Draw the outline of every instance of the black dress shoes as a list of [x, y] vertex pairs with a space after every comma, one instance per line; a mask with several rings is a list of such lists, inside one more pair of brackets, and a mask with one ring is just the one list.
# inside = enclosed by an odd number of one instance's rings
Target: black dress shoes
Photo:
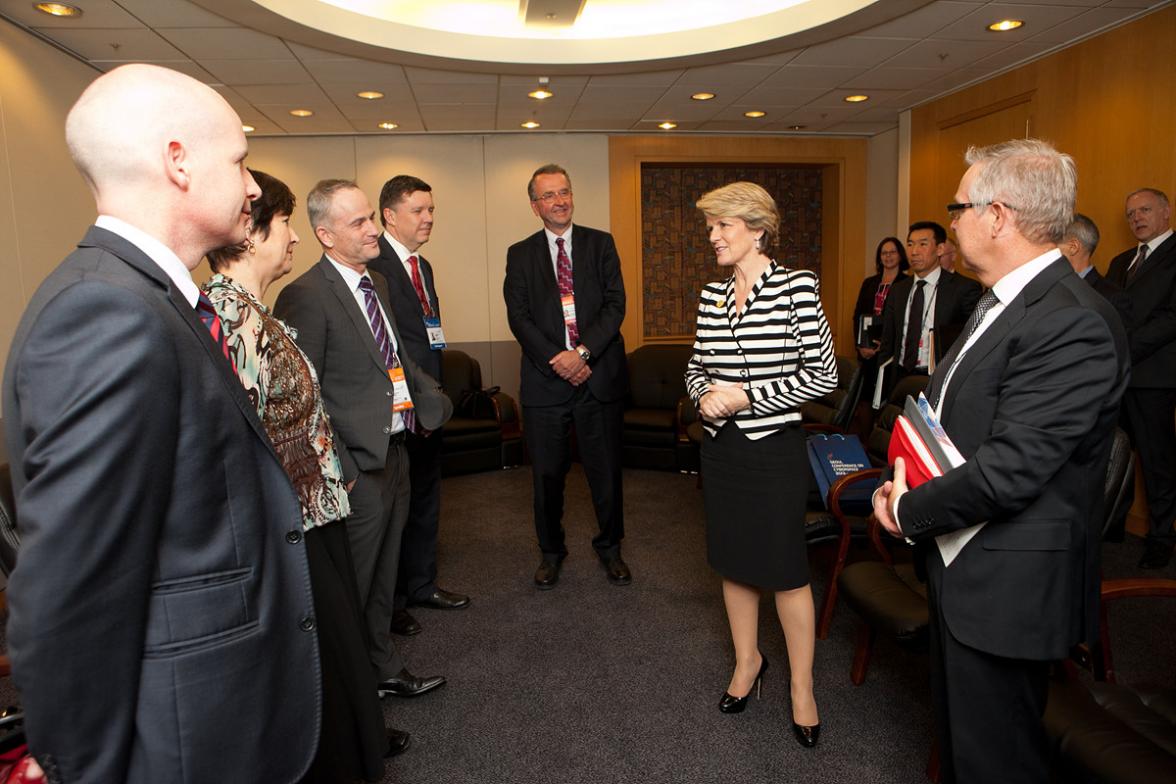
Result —
[[615, 585], [627, 585], [631, 583], [632, 577], [629, 568], [619, 555], [613, 555], [602, 559], [602, 563], [605, 568], [609, 582]]
[[411, 737], [409, 733], [397, 730], [389, 727], [386, 731], [389, 746], [384, 754], [385, 759], [397, 756], [405, 752], [409, 747], [411, 743]]
[[394, 610], [390, 626], [390, 631], [395, 634], [403, 636], [411, 636], [420, 633], [422, 630], [420, 623], [409, 613], [405, 609]]
[[815, 747], [818, 743], [821, 726], [820, 723], [810, 726], [805, 726], [799, 725], [793, 722], [792, 727], [794, 736], [799, 744], [804, 747], [809, 748]]
[[535, 574], [534, 579], [536, 585], [539, 590], [549, 590], [553, 588], [558, 581], [561, 565], [561, 560], [552, 558], [544, 557]]
[[451, 592], [438, 588], [431, 595], [422, 600], [412, 602], [413, 606], [445, 610], [466, 608], [471, 601], [468, 596]]
[[1145, 569], [1164, 569], [1169, 563], [1173, 554], [1173, 546], [1162, 542], [1151, 540], [1147, 541], [1145, 551], [1139, 562], [1138, 567]]
[[380, 696], [391, 695], [401, 697], [416, 697], [435, 689], [446, 683], [446, 679], [442, 676], [431, 676], [419, 677], [412, 675], [405, 667], [397, 675], [378, 684], [377, 689]]

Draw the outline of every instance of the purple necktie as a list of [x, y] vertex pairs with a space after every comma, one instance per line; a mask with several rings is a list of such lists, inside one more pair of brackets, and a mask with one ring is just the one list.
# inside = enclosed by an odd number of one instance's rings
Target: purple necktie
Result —
[[[364, 295], [366, 312], [374, 338], [388, 369], [393, 369], [401, 365], [396, 353], [393, 349], [387, 332], [385, 328], [384, 321], [373, 284], [369, 277], [365, 276], [360, 279], [359, 286]], [[415, 429], [415, 417], [412, 409], [401, 412], [406, 430], [412, 431]]]
[[[574, 290], [573, 285], [572, 263], [564, 248], [565, 239], [561, 237], [556, 239], [557, 251], [557, 278], [561, 299], [566, 296], [573, 295]], [[578, 345], [579, 341], [578, 328], [574, 322], [566, 324], [569, 338], [573, 346]]]

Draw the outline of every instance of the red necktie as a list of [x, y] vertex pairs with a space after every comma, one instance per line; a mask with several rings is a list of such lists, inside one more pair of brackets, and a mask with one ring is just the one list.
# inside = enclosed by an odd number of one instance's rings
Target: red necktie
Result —
[[423, 281], [419, 271], [419, 265], [417, 255], [411, 255], [408, 260], [411, 270], [410, 276], [424, 315], [427, 317], [433, 317], [434, 313], [424, 288]]
[[[573, 284], [572, 263], [565, 250], [563, 237], [556, 238], [557, 252], [557, 279], [561, 297], [573, 295]], [[567, 329], [570, 341], [574, 346], [579, 343], [578, 328], [575, 323], [566, 323]]]
[[230, 353], [220, 320], [211, 302], [204, 293], [200, 291], [196, 305], [196, 314], [204, 325], [208, 329], [213, 341], [217, 345], [236, 375], [237, 369]]

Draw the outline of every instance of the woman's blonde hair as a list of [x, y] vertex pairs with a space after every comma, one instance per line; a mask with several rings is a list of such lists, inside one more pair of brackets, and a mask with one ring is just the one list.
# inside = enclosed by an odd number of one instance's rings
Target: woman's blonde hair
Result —
[[738, 218], [744, 221], [750, 230], [755, 231], [763, 230], [764, 234], [759, 244], [759, 249], [765, 254], [776, 245], [778, 239], [780, 218], [775, 199], [762, 187], [752, 182], [738, 181], [705, 193], [696, 203], [696, 207], [706, 215], [721, 218]]

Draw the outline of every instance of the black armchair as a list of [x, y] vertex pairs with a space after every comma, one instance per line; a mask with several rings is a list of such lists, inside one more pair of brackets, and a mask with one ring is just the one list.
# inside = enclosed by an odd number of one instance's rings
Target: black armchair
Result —
[[697, 464], [696, 448], [687, 437], [681, 420], [680, 405], [686, 394], [684, 378], [687, 363], [692, 353], [692, 346], [684, 344], [647, 344], [628, 354], [629, 392], [624, 408], [622, 438], [622, 460], [624, 466], [668, 470], [690, 470]]
[[863, 389], [865, 379], [859, 362], [853, 358], [840, 356], [836, 358], [838, 371], [838, 384], [836, 388], [819, 398], [803, 403], [800, 409], [803, 423], [808, 424], [829, 425], [843, 432], [849, 430]]
[[441, 431], [442, 475], [451, 475], [499, 469], [520, 464], [524, 461], [517, 407], [514, 400], [496, 387], [483, 390], [480, 364], [473, 358], [461, 350], [445, 349], [442, 353], [442, 387], [454, 405], [454, 415]]

